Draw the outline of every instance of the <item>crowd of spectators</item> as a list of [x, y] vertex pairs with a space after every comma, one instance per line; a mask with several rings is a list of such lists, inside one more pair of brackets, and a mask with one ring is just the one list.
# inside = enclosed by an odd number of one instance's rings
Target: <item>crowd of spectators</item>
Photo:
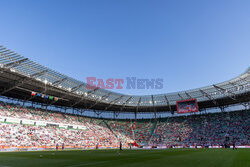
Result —
[[[150, 138], [153, 132], [154, 127], [155, 123], [156, 122], [148, 120], [146, 121], [139, 121], [141, 120], [133, 121], [135, 120], [127, 121], [118, 121], [120, 120], [112, 121], [108, 121], [107, 119], [107, 122], [113, 131], [118, 134], [124, 134], [122, 135], [130, 139], [134, 139], [131, 141], [135, 142], [140, 145], [147, 145]], [[124, 139], [127, 140], [129, 139]]]
[[172, 117], [165, 119], [160, 120], [157, 124], [155, 132], [152, 136], [150, 143], [152, 144], [181, 145], [185, 146], [186, 145], [200, 145], [205, 146], [230, 144], [243, 145], [250, 145], [250, 118], [249, 111], [235, 111], [237, 112], [214, 113], [200, 115], [177, 117]]
[[97, 145], [102, 146], [117, 147], [120, 141], [108, 127], [101, 123], [103, 121], [98, 119], [93, 120], [89, 118], [81, 117], [73, 115], [69, 115], [47, 111], [47, 112], [41, 109], [33, 109], [12, 105], [1, 103], [0, 108], [0, 117], [6, 117], [22, 119], [26, 119], [38, 121], [47, 121], [57, 123], [63, 123], [71, 125], [80, 125], [86, 128], [83, 129], [63, 128], [52, 126], [39, 126], [20, 124], [16, 123], [4, 122], [0, 123], [0, 146], [6, 146], [10, 147], [17, 146], [53, 146], [59, 143], [60, 144], [64, 143], [67, 146], [81, 146], [85, 147], [90, 146], [95, 146]]
[[0, 146], [4, 147], [25, 146], [54, 146], [59, 143], [68, 146], [79, 146], [86, 147], [99, 145], [100, 146], [118, 147], [121, 141], [125, 147], [129, 143], [135, 143], [138, 145], [165, 145], [169, 146], [176, 145], [188, 146], [193, 145], [222, 145], [226, 143], [230, 144], [234, 143], [237, 145], [250, 145], [250, 137], [249, 133], [250, 121], [249, 111], [242, 111], [219, 113], [197, 115], [189, 116], [171, 117], [155, 120], [113, 120], [89, 118], [85, 117], [44, 110], [36, 108], [29, 108], [7, 103], [0, 102], [0, 117], [5, 117], [58, 123], [62, 123], [72, 125], [80, 125], [85, 127], [84, 129], [62, 128], [51, 126], [27, 125], [19, 123], [0, 122]]

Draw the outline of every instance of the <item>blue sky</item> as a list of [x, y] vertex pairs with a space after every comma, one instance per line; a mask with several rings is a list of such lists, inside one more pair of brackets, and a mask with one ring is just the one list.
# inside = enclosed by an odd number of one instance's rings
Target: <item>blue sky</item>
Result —
[[0, 0], [0, 14], [1, 18], [0, 29], [0, 44], [11, 49], [36, 62], [79, 80], [86, 82], [86, 77], [109, 78], [121, 78], [132, 77], [153, 79], [154, 78], [164, 78], [163, 89], [157, 90], [113, 90], [122, 93], [139, 95], [164, 93], [195, 88], [221, 82], [232, 78], [242, 73], [249, 67], [250, 59], [250, 0], [150, 0], [76, 0]]

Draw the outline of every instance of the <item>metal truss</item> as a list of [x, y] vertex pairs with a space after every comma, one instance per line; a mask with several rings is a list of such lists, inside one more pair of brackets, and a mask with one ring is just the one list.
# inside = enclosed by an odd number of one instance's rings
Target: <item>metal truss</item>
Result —
[[120, 111], [124, 111], [122, 110], [124, 109], [126, 104], [131, 100], [133, 96], [131, 96], [123, 103]]
[[71, 91], [71, 92], [75, 92], [76, 91], [85, 85], [83, 84], [79, 84], [79, 85], [72, 88]]
[[[101, 95], [101, 100], [102, 100], [109, 97], [111, 95], [111, 91], [110, 93], [106, 94], [102, 96]], [[88, 108], [86, 109], [90, 109], [97, 105], [99, 103], [98, 99], [98, 97], [93, 105], [92, 105]]]
[[186, 92], [184, 93], [186, 94], [188, 98], [192, 99], [193, 97], [189, 94]]
[[[236, 98], [236, 94], [232, 92], [229, 90], [227, 90], [216, 85], [213, 85], [216, 89], [223, 93], [223, 94], [236, 102], [242, 104], [245, 108], [245, 104], [240, 101], [237, 99]], [[228, 94], [229, 93], [233, 96], [229, 96]]]
[[101, 88], [97, 87], [96, 88], [87, 92], [88, 95], [90, 95], [94, 93], [96, 91], [100, 89]]
[[168, 96], [164, 96], [166, 102], [169, 108], [170, 112], [172, 112], [171, 106], [167, 97]]
[[140, 97], [137, 103], [136, 112], [138, 112], [138, 109], [141, 102], [141, 97]]
[[62, 83], [68, 79], [69, 78], [63, 78], [61, 79], [56, 81], [51, 84], [54, 86], [56, 86]]
[[[28, 78], [25, 77], [21, 78], [22, 79], [16, 81], [13, 86], [9, 87], [11, 88], [6, 89], [0, 93], [0, 95], [2, 95], [20, 86], [24, 84], [30, 80], [30, 78], [26, 79]], [[40, 72], [33, 74], [33, 76], [40, 76], [44, 74], [44, 72]]]
[[179, 92], [178, 95], [183, 101], [184, 99], [180, 94]]
[[212, 101], [215, 106], [219, 106], [216, 101], [212, 96], [201, 89], [200, 90], [200, 91], [203, 95], [204, 96], [208, 98], [208, 99]]
[[155, 107], [154, 96], [152, 94], [151, 97], [153, 105], [154, 116], [156, 120], [156, 111]]
[[9, 63], [4, 65], [5, 68], [11, 68], [16, 67], [22, 63], [28, 60], [28, 58], [26, 58], [12, 62]]
[[113, 105], [114, 105], [114, 102], [118, 101], [123, 97], [125, 96], [123, 95], [121, 95], [121, 96], [111, 101], [108, 106], [103, 110], [106, 111]]

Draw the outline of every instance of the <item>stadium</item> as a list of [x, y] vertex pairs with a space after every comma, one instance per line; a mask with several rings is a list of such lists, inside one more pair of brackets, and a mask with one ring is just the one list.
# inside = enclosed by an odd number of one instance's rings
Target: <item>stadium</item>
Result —
[[[1, 95], [1, 137], [0, 150], [2, 151], [69, 150], [114, 149], [147, 149], [188, 148], [250, 148], [249, 132], [250, 68], [239, 76], [228, 81], [213, 85], [186, 91], [155, 95], [147, 96], [131, 96], [117, 93], [99, 88], [89, 89], [86, 88], [87, 84], [40, 65], [2, 46], [0, 47], [1, 79], [0, 87]], [[186, 102], [193, 103], [196, 110], [185, 108]], [[176, 115], [177, 110], [181, 113], [185, 115]], [[13, 134], [8, 136], [5, 134]]]
[[0, 11], [1, 18], [0, 35], [0, 167], [83, 167], [87, 166], [98, 167], [239, 167], [250, 167], [250, 36], [250, 0], [235, 1], [221, 0], [208, 1], [186, 0], [173, 1], [169, 0], [149, 0], [123, 1], [107, 0], [103, 1], [89, 0], [53, 0], [34, 1], [30, 0], [1, 0]]

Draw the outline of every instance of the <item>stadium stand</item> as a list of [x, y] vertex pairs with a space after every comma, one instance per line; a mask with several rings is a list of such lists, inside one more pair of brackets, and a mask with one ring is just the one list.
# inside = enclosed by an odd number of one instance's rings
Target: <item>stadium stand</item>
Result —
[[100, 88], [88, 89], [88, 84], [41, 65], [16, 53], [5, 47], [0, 45], [0, 146], [0, 150], [8, 150], [13, 151], [21, 149], [31, 150], [44, 149], [54, 149], [58, 145], [65, 145], [66, 149], [72, 148], [76, 149], [91, 148], [115, 148], [120, 147], [121, 143], [125, 147], [133, 146], [146, 148], [187, 147], [201, 147], [236, 144], [238, 146], [245, 146], [250, 147], [249, 132], [250, 88], [250, 68], [238, 76], [227, 81], [199, 88], [182, 91], [151, 95], [130, 95], [122, 94]]
[[155, 120], [112, 120], [92, 118], [60, 113], [52, 111], [48, 111], [36, 108], [23, 107], [18, 105], [0, 102], [0, 148], [27, 148], [31, 147], [44, 148], [55, 148], [56, 143], [60, 145], [65, 144], [66, 148], [95, 148], [98, 143], [98, 147], [109, 148], [114, 148], [119, 146], [120, 140], [124, 147], [128, 147], [128, 143], [133, 143], [137, 146], [160, 146], [164, 145], [168, 147], [179, 146], [185, 147], [198, 145], [201, 146], [214, 146], [234, 143], [239, 146], [246, 145], [250, 145], [250, 137], [249, 133], [250, 121], [249, 111], [240, 111], [220, 113], [214, 113], [198, 115], [172, 117]]
[[222, 145], [226, 143], [231, 144], [235, 142], [238, 145], [250, 145], [249, 124], [250, 122], [249, 111], [239, 111], [237, 112], [215, 113], [211, 114], [199, 115], [183, 117], [178, 117], [166, 119], [162, 120], [158, 122], [156, 130], [152, 137], [152, 144], [182, 145], [198, 145], [202, 146], [211, 145]]

